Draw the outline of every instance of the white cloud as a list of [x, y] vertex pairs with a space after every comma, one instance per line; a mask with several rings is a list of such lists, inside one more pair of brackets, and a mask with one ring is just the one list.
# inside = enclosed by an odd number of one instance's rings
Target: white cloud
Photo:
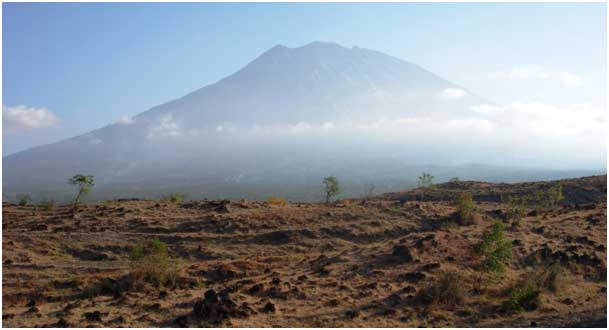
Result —
[[578, 87], [582, 85], [582, 81], [581, 77], [577, 76], [577, 75], [566, 72], [562, 72], [560, 75], [560, 79], [562, 83], [565, 87], [571, 87], [569, 88]]
[[298, 122], [297, 124], [293, 125], [288, 125], [289, 128], [291, 132], [296, 133], [301, 133], [311, 129], [312, 127], [311, 125], [305, 122]]
[[179, 125], [173, 118], [172, 114], [166, 114], [159, 118], [153, 125], [149, 126], [147, 138], [168, 137], [175, 137], [181, 134]]
[[127, 115], [122, 115], [117, 122], [118, 124], [125, 125], [130, 125], [134, 123], [135, 121], [132, 117]]
[[455, 88], [445, 88], [440, 94], [440, 98], [446, 100], [451, 100], [458, 99], [466, 95], [466, 92], [463, 90]]
[[474, 112], [485, 115], [489, 115], [503, 113], [505, 110], [505, 108], [501, 106], [492, 105], [486, 104], [482, 104], [480, 105], [472, 106], [471, 108]]
[[333, 122], [326, 122], [322, 124], [321, 128], [324, 130], [330, 130], [334, 128], [335, 126]]
[[582, 78], [576, 74], [564, 71], [557, 71], [557, 72], [545, 70], [538, 66], [527, 66], [523, 67], [517, 67], [507, 70], [501, 70], [490, 73], [489, 78], [497, 80], [532, 80], [555, 81], [568, 88], [573, 88], [581, 86], [583, 83]]
[[45, 108], [25, 107], [27, 106], [22, 105], [11, 107], [3, 105], [3, 123], [4, 127], [10, 130], [15, 129], [30, 129], [45, 128], [55, 126], [59, 121], [56, 115]]

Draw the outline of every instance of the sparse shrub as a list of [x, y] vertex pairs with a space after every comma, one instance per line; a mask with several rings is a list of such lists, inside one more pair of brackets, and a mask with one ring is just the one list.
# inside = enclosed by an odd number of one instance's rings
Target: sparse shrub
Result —
[[144, 243], [137, 244], [132, 250], [130, 258], [130, 278], [133, 283], [138, 283], [142, 281], [151, 284], [156, 287], [174, 287], [177, 276], [176, 268], [174, 264], [175, 260], [170, 257], [166, 244], [157, 239], [153, 239]]
[[557, 184], [548, 189], [547, 193], [548, 205], [553, 208], [557, 206], [564, 198], [562, 186], [561, 184]]
[[467, 192], [458, 195], [455, 201], [457, 208], [457, 213], [459, 224], [463, 225], [467, 225], [475, 223], [475, 216], [473, 199], [471, 194]]
[[73, 176], [73, 177], [69, 179], [68, 183], [77, 187], [78, 191], [76, 196], [73, 202], [73, 206], [76, 206], [82, 196], [88, 194], [94, 185], [94, 176], [78, 174]]
[[271, 205], [282, 206], [284, 206], [288, 204], [287, 200], [273, 196], [270, 196], [266, 198], [266, 202]]
[[536, 309], [539, 304], [538, 298], [541, 291], [535, 280], [529, 279], [522, 284], [512, 289], [510, 295], [509, 299], [504, 302], [503, 305], [504, 309], [510, 312], [517, 312], [527, 310], [527, 311]]
[[91, 299], [96, 297], [100, 295], [106, 295], [113, 296], [117, 298], [122, 296], [126, 292], [132, 288], [133, 284], [132, 280], [129, 277], [129, 275], [125, 275], [120, 277], [116, 279], [109, 277], [99, 279], [87, 286], [82, 290], [80, 294], [81, 298], [87, 299]]
[[504, 224], [498, 221], [493, 224], [491, 229], [484, 232], [481, 242], [474, 245], [474, 251], [481, 256], [482, 259], [481, 266], [483, 270], [494, 273], [503, 273], [512, 257], [512, 243], [504, 238]]
[[38, 205], [44, 210], [45, 210], [49, 211], [54, 209], [55, 207], [56, 202], [52, 199], [47, 199], [40, 201]]
[[465, 296], [465, 287], [463, 279], [457, 272], [451, 271], [443, 271], [438, 276], [436, 281], [433, 286], [430, 287], [420, 292], [418, 296], [419, 300], [426, 304], [431, 304], [454, 305], [463, 303]]
[[458, 177], [454, 177], [450, 179], [449, 178], [449, 182], [456, 183], [456, 182], [460, 182], [460, 178]]
[[180, 193], [174, 193], [165, 196], [161, 198], [161, 201], [175, 203], [179, 203], [184, 201], [186, 197], [186, 194]]
[[535, 273], [530, 276], [534, 280], [538, 287], [542, 289], [547, 290], [555, 294], [559, 294], [563, 292], [566, 288], [569, 282], [566, 271], [560, 264], [556, 263], [543, 267]]
[[506, 196], [502, 196], [502, 201], [508, 205], [508, 216], [512, 221], [512, 229], [518, 229], [521, 225], [522, 220], [526, 213], [527, 206], [529, 202], [531, 197], [528, 195], [519, 196], [517, 195], [508, 195]]
[[552, 186], [546, 190], [538, 190], [533, 193], [531, 199], [536, 210], [540, 212], [549, 210], [555, 208], [564, 197], [561, 184], [557, 184]]
[[435, 177], [430, 174], [425, 172], [423, 172], [417, 179], [418, 183], [418, 187], [423, 188], [428, 188], [432, 186], [433, 184], [433, 178]]
[[370, 183], [371, 184], [365, 184], [364, 187], [364, 199], [369, 199], [374, 196], [374, 191], [376, 187], [375, 185]]
[[16, 197], [17, 201], [19, 206], [26, 206], [32, 199], [30, 195], [28, 194], [17, 194]]
[[433, 185], [433, 178], [435, 177], [428, 173], [424, 172], [417, 178], [417, 186], [422, 189], [421, 190], [419, 198], [419, 199], [423, 201], [424, 195], [428, 189], [430, 189]]
[[561, 184], [556, 184], [545, 190], [538, 190], [528, 194], [519, 196], [518, 195], [504, 196], [503, 195], [502, 200], [509, 205], [510, 210], [510, 214], [514, 221], [519, 222], [524, 217], [527, 207], [530, 206], [534, 207], [538, 212], [545, 211], [556, 207], [564, 197]]
[[337, 178], [333, 176], [331, 176], [323, 178], [324, 189], [326, 196], [326, 203], [329, 203], [332, 197], [336, 196], [340, 191], [339, 183], [338, 182]]

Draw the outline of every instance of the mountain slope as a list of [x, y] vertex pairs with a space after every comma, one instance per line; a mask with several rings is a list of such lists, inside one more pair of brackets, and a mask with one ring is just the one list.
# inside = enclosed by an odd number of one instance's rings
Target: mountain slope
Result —
[[[263, 181], [279, 171], [288, 177], [297, 176], [313, 168], [319, 173], [328, 173], [338, 168], [354, 168], [380, 159], [390, 165], [398, 155], [398, 164], [411, 162], [430, 163], [458, 159], [442, 150], [432, 153], [434, 145], [420, 141], [424, 136], [413, 131], [413, 143], [408, 143], [408, 152], [403, 152], [403, 142], [389, 137], [383, 141], [375, 131], [366, 136], [340, 127], [374, 127], [378, 121], [410, 121], [424, 115], [432, 124], [435, 117], [445, 116], [464, 117], [471, 113], [471, 107], [485, 102], [466, 90], [431, 73], [414, 64], [368, 49], [342, 47], [333, 43], [314, 42], [299, 48], [276, 46], [261, 55], [241, 70], [213, 84], [139, 114], [128, 124], [113, 124], [92, 132], [53, 144], [34, 148], [5, 157], [3, 171], [3, 196], [7, 198], [21, 192], [31, 193], [39, 197], [54, 196], [67, 192], [66, 179], [76, 173], [94, 174], [99, 187], [111, 187], [119, 183], [133, 188], [130, 193], [162, 189], [162, 184], [179, 190], [182, 180], [194, 185], [193, 179], [212, 177], [229, 185], [236, 180]], [[107, 194], [112, 195], [112, 188], [106, 188]], [[146, 182], [145, 187], [137, 182]]]

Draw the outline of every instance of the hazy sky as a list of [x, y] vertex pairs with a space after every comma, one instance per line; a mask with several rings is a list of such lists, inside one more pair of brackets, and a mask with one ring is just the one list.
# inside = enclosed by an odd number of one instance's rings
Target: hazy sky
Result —
[[73, 4], [65, 3], [31, 4], [3, 3], [3, 156], [36, 145], [53, 142], [119, 121], [214, 82], [238, 70], [266, 50], [277, 44], [295, 47], [317, 40], [332, 41], [348, 47], [355, 45], [380, 51], [415, 63], [499, 105], [519, 109], [530, 107], [551, 113], [557, 111], [563, 114], [561, 121], [577, 118], [577, 111], [603, 111], [605, 107], [606, 65], [606, 4], [250, 4]]

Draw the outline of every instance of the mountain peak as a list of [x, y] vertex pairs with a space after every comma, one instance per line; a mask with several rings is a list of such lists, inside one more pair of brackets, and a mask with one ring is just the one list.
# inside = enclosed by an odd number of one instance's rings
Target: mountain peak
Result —
[[296, 49], [317, 48], [339, 48], [346, 49], [346, 48], [334, 42], [320, 41], [314, 41], [300, 47], [296, 47]]

